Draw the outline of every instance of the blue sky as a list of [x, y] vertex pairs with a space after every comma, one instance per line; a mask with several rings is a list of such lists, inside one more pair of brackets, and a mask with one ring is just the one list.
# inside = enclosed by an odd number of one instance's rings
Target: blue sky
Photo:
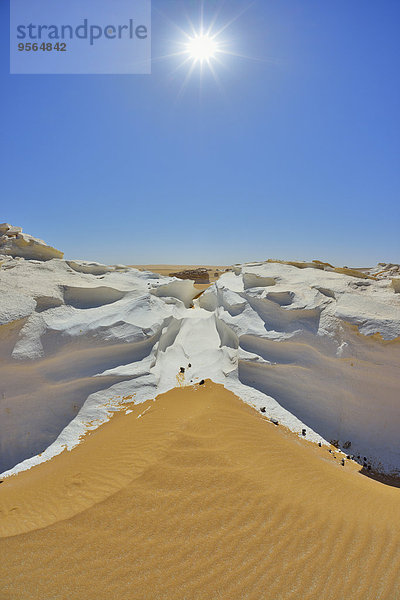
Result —
[[199, 1], [153, 0], [152, 42], [154, 60], [151, 75], [9, 75], [9, 9], [7, 0], [0, 0], [0, 108], [1, 221], [10, 222], [64, 250], [67, 257], [133, 264], [152, 263], [229, 263], [270, 258], [323, 259], [339, 264], [366, 265], [382, 261], [400, 262], [400, 114], [400, 39], [398, 33], [400, 6], [399, 0], [237, 0], [205, 2], [204, 16], [206, 23], [219, 7], [218, 25], [226, 23], [234, 16], [239, 16], [221, 35], [233, 52], [249, 57], [226, 55], [216, 67], [218, 85], [206, 69], [201, 80], [196, 69], [182, 91], [188, 68], [177, 69], [180, 58], [159, 58], [174, 52], [182, 30], [189, 30], [188, 19], [199, 23]]

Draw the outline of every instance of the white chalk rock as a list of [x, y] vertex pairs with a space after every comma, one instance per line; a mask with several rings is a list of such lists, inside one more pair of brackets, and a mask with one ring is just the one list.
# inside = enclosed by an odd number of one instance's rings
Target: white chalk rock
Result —
[[6, 223], [0, 224], [0, 254], [16, 257], [22, 257], [28, 259], [33, 259], [46, 261], [55, 258], [63, 258], [64, 253], [48, 245], [42, 240], [23, 233], [21, 227], [14, 227]]
[[71, 261], [66, 261], [68, 266], [72, 269], [78, 272], [83, 273], [95, 275], [102, 275], [113, 270], [113, 268], [96, 262], [79, 261], [69, 260]]
[[1, 236], [5, 234], [11, 227], [11, 225], [7, 223], [1, 223], [0, 226], [0, 234]]
[[270, 262], [239, 265], [225, 273], [200, 296], [192, 281], [162, 276], [121, 265], [111, 266], [83, 261], [42, 258], [50, 251], [44, 242], [31, 246], [44, 252], [33, 252], [34, 260], [26, 260], [18, 255], [6, 254], [4, 247], [26, 241], [23, 233], [6, 234], [12, 227], [3, 223], [0, 258], [0, 468], [7, 476], [32, 466], [78, 444], [83, 434], [103, 423], [126, 402], [142, 402], [176, 386], [192, 385], [208, 378], [222, 384], [256, 408], [298, 433], [307, 428], [307, 438], [315, 441], [336, 440], [346, 449], [351, 441], [351, 453], [365, 457], [375, 469], [400, 474], [400, 450], [397, 439], [400, 426], [399, 374], [400, 358], [400, 297], [395, 282], [396, 264], [359, 271], [318, 263], [295, 263]]

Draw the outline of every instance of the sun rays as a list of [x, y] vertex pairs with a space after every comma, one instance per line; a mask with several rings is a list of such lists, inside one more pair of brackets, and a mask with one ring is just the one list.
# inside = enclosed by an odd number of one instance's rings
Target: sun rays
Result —
[[[201, 88], [204, 80], [211, 75], [220, 90], [222, 89], [219, 72], [229, 67], [229, 61], [234, 57], [247, 58], [235, 51], [234, 42], [230, 37], [227, 30], [245, 11], [247, 7], [229, 18], [222, 18], [220, 10], [205, 18], [204, 7], [202, 2], [199, 18], [196, 23], [187, 16], [187, 26], [181, 26], [174, 22], [170, 21], [179, 34], [169, 44], [171, 52], [159, 57], [155, 60], [168, 59], [176, 63], [168, 76], [175, 78], [183, 75], [178, 97], [184, 93], [190, 82], [197, 83]], [[164, 18], [166, 13], [162, 13]]]

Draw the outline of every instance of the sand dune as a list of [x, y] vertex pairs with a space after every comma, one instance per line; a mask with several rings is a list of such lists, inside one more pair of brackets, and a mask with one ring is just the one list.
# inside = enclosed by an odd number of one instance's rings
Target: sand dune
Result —
[[128, 405], [109, 422], [89, 434], [79, 446], [25, 472], [9, 478], [0, 485], [0, 548], [1, 600], [115, 599], [156, 600], [330, 599], [391, 600], [400, 597], [400, 490], [373, 480], [359, 473], [360, 466], [347, 460], [344, 468], [326, 447], [318, 447], [273, 424], [221, 386], [207, 381], [205, 385], [174, 389], [145, 404]]
[[[25, 239], [17, 228], [4, 224], [6, 253], [0, 257], [0, 471], [0, 600], [247, 600], [316, 599], [331, 600], [400, 599], [400, 489], [388, 483], [388, 474], [400, 474], [398, 390], [398, 368], [400, 356], [399, 265], [388, 264], [360, 271], [321, 263], [269, 261], [195, 270], [185, 265], [151, 265], [151, 270], [55, 258], [63, 253], [50, 248], [44, 255], [44, 241]], [[359, 464], [344, 458], [328, 441], [355, 455]], [[27, 243], [30, 257], [38, 255], [40, 261], [20, 257]], [[366, 476], [376, 470], [382, 481]]]

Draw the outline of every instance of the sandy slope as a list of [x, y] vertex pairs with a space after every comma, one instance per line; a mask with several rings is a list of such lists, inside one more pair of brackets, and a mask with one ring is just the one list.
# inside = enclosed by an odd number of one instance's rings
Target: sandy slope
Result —
[[119, 413], [108, 423], [88, 435], [82, 444], [46, 463], [7, 479], [0, 486], [0, 600], [46, 600], [105, 599], [160, 600], [329, 599], [392, 600], [400, 597], [400, 490], [377, 482], [358, 473], [359, 466], [346, 461], [344, 468], [326, 449], [304, 442], [280, 427], [276, 427], [221, 386], [207, 381], [207, 385], [174, 389], [153, 401], [130, 407], [130, 414]]

